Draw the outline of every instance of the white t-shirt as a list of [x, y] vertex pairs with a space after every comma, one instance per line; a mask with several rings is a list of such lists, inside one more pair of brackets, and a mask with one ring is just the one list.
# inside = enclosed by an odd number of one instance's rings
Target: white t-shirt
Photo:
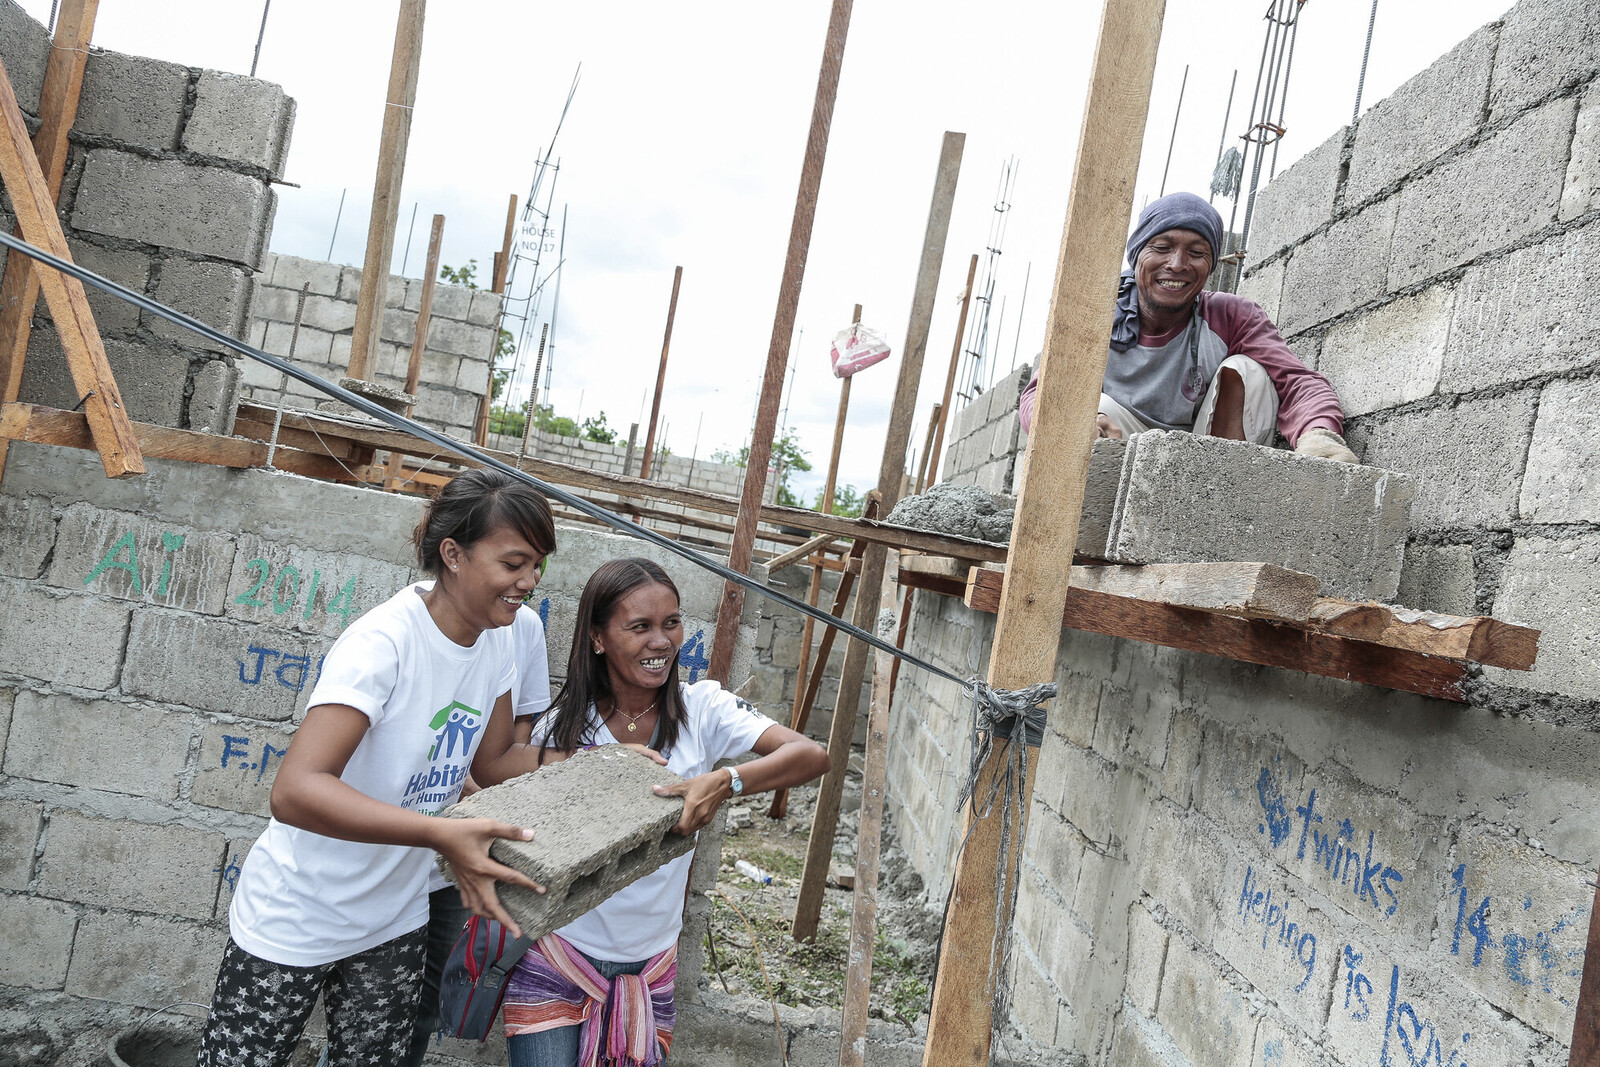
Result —
[[[545, 629], [538, 612], [529, 604], [524, 604], [517, 614], [511, 628], [516, 657], [517, 681], [513, 689], [514, 718], [535, 717], [542, 714], [550, 706], [550, 679]], [[413, 587], [421, 591], [431, 590], [435, 584], [431, 580], [418, 583]]]
[[[340, 778], [369, 797], [413, 811], [433, 814], [457, 800], [495, 701], [513, 688], [515, 673], [510, 627], [484, 631], [470, 648], [455, 644], [438, 629], [415, 587], [409, 586], [350, 625], [330, 649], [308, 705], [345, 704], [366, 714], [371, 722]], [[340, 960], [420, 927], [428, 921], [430, 874], [437, 875], [433, 852], [424, 848], [351, 842], [324, 836], [272, 820], [247, 856], [229, 911], [231, 936], [245, 952], [288, 966], [315, 966]]]
[[[676, 943], [680, 934], [686, 886], [693, 856], [686, 854], [616, 892], [604, 902], [557, 932], [590, 957], [612, 962], [644, 961]], [[723, 690], [717, 682], [707, 680], [682, 688], [687, 714], [673, 749], [665, 754], [669, 769], [685, 779], [707, 772], [719, 761], [749, 752], [763, 733], [776, 724], [739, 697]], [[596, 727], [594, 742], [604, 744], [618, 740], [601, 724]], [[552, 722], [548, 717], [535, 725], [534, 743], [540, 743]]]

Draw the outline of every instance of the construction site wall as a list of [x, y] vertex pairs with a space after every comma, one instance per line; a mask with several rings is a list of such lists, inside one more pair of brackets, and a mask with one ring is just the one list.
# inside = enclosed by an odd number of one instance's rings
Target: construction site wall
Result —
[[[0, 791], [0, 1048], [33, 1050], [10, 1063], [91, 1063], [106, 1036], [148, 1010], [179, 1001], [208, 1003], [224, 940], [230, 895], [245, 855], [265, 824], [269, 791], [328, 648], [349, 622], [418, 577], [409, 537], [423, 510], [420, 499], [281, 474], [148, 459], [150, 474], [125, 481], [108, 481], [93, 452], [14, 443], [0, 496]], [[590, 528], [559, 527], [559, 546], [534, 602], [547, 623], [552, 670], [561, 674], [582, 584], [601, 561], [626, 554], [655, 557], [675, 578], [682, 592], [687, 641], [678, 658], [686, 680], [704, 677], [723, 583], [657, 548]], [[691, 1000], [698, 969], [700, 928], [690, 926], [682, 954]], [[757, 621], [752, 597], [738, 647], [751, 649]], [[735, 657], [735, 677], [749, 674], [749, 651]], [[443, 1051], [476, 1058], [475, 1046], [462, 1044]]]
[[[281, 176], [296, 107], [277, 84], [94, 48], [89, 54], [58, 210], [73, 259], [97, 273], [204, 321], [234, 337], [245, 338], [257, 272], [261, 269], [277, 200], [270, 184]], [[136, 421], [230, 434], [238, 389], [236, 359], [179, 328], [90, 288], [87, 295], [127, 409]], [[50, 42], [46, 29], [10, 0], [0, 0], [0, 53], [30, 127], [34, 129]], [[43, 300], [39, 301], [26, 361], [20, 399], [70, 410], [80, 402]], [[13, 231], [9, 200], [0, 200], [0, 225]]]
[[[1543, 629], [1536, 668], [1476, 672], [1466, 705], [1069, 630], [1064, 632], [1048, 731], [1038, 753], [1011, 947], [1002, 1058], [1057, 1063], [1223, 1067], [1235, 1065], [1566, 1064], [1600, 848], [1600, 736], [1600, 481], [1600, 358], [1590, 269], [1600, 240], [1600, 10], [1586, 0], [1522, 0], [1272, 182], [1258, 198], [1243, 292], [1264, 304], [1300, 356], [1332, 379], [1349, 412], [1348, 437], [1365, 462], [1413, 475], [1417, 488], [1398, 599], [1409, 607], [1490, 614]], [[961, 823], [955, 792], [970, 755], [970, 710], [954, 687], [902, 672], [889, 747], [891, 804], [904, 846], [936, 899], [947, 891]], [[908, 647], [964, 675], [986, 669], [994, 623], [952, 599], [918, 591]], [[1217, 479], [1212, 498], [1225, 508], [1228, 486]]]
[[[287, 359], [293, 344], [293, 363], [332, 383], [347, 375], [362, 268], [273, 253], [264, 258], [249, 334], [251, 344]], [[470, 438], [478, 407], [489, 381], [489, 362], [503, 299], [498, 293], [436, 282], [413, 415], [419, 421], [456, 437]], [[390, 275], [373, 380], [399, 390], [405, 383], [424, 281]], [[348, 410], [319, 391], [252, 360], [242, 368], [242, 396], [263, 404], [275, 404], [286, 394], [288, 407]], [[302, 291], [306, 293], [297, 341], [294, 328]]]
[[937, 481], [975, 485], [992, 494], [1014, 494], [1015, 469], [1023, 440], [1018, 408], [1021, 393], [1031, 378], [1032, 370], [1025, 363], [958, 409], [949, 421], [949, 435]]

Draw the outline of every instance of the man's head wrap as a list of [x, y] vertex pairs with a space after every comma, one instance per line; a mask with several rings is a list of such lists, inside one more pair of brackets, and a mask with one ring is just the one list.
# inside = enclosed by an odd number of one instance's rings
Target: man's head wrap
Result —
[[1139, 314], [1134, 270], [1140, 251], [1155, 236], [1173, 229], [1185, 229], [1197, 233], [1209, 242], [1214, 262], [1222, 254], [1224, 226], [1220, 214], [1205, 200], [1192, 193], [1178, 192], [1154, 200], [1143, 210], [1127, 244], [1128, 270], [1122, 272], [1114, 315], [1111, 348], [1123, 352], [1137, 344], [1139, 334]]

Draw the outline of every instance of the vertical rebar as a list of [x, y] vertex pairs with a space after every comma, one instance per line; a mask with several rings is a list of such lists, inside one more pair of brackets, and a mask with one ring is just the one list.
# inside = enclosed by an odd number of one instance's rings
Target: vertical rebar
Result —
[[253, 79], [256, 75], [264, 37], [271, 0], [264, 0], [263, 12], [250, 72], [250, 75]]
[[1364, 82], [1374, 31], [1378, 0], [1373, 0], [1364, 50], [1358, 80], [1358, 85], [1352, 119], [1352, 130], [1359, 121], [1361, 104], [1364, 88]]
[[[1238, 68], [1233, 73], [1221, 134], [1219, 138], [1219, 146], [1216, 160], [1214, 164], [1213, 181], [1215, 181], [1216, 168], [1220, 166], [1223, 156], [1227, 138], [1227, 130], [1231, 117], [1231, 109], [1237, 84]], [[1213, 202], [1216, 194], [1213, 190], [1207, 202]]]
[[419, 204], [414, 202], [413, 212], [408, 229], [408, 234], [402, 261], [402, 265], [400, 275], [405, 276], [409, 258], [409, 252], [414, 234], [414, 228]]
[[1172, 130], [1169, 140], [1169, 147], [1163, 171], [1163, 175], [1158, 196], [1164, 196], [1176, 136], [1181, 116], [1181, 110], [1186, 88], [1187, 78], [1190, 66], [1186, 64], [1176, 108]]
[[328, 254], [325, 258], [331, 261], [340, 221], [342, 217], [342, 208], [345, 200], [347, 189], [341, 189], [341, 196], [332, 233]]

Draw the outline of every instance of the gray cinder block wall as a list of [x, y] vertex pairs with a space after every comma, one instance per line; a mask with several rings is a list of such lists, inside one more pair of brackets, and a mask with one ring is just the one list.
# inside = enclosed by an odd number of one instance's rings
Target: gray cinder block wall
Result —
[[[270, 353], [288, 358], [301, 288], [309, 285], [293, 362], [330, 382], [347, 375], [362, 268], [271, 253], [265, 257], [249, 334], [252, 343]], [[419, 421], [454, 436], [470, 438], [479, 403], [489, 382], [489, 360], [503, 297], [490, 291], [436, 283], [413, 416]], [[399, 389], [405, 382], [424, 280], [391, 276], [374, 374], [375, 381]], [[310, 408], [334, 403], [322, 393], [252, 360], [243, 370], [242, 395], [258, 403], [275, 404], [287, 389], [288, 407]]]
[[[1587, 0], [1522, 0], [1269, 185], [1260, 196], [1243, 293], [1265, 304], [1300, 355], [1331, 378], [1350, 411], [1350, 442], [1368, 463], [1408, 473], [1418, 485], [1399, 597], [1409, 607], [1493, 614], [1544, 630], [1535, 671], [1481, 670], [1464, 705], [1066, 630], [1026, 837], [1005, 1002], [1010, 1025], [1000, 1053], [1045, 1062], [1181, 1065], [1565, 1064], [1600, 848], [1599, 805], [1600, 655], [1600, 483], [1588, 474], [1600, 457], [1600, 363], [1587, 253], [1600, 239], [1600, 13]], [[890, 748], [890, 799], [903, 843], [935, 897], [946, 891], [959, 830], [953, 781], [969, 755], [969, 711], [958, 694], [903, 671]], [[994, 623], [951, 599], [918, 592], [909, 646], [965, 673], [986, 667]]]
[[[43, 1050], [27, 1063], [74, 1064], [94, 1061], [108, 1033], [173, 1000], [208, 1002], [225, 938], [227, 906], [244, 857], [265, 824], [268, 793], [328, 648], [349, 621], [401, 588], [416, 575], [409, 536], [422, 511], [419, 499], [269, 472], [149, 459], [150, 473], [137, 479], [107, 480], [94, 452], [16, 443], [0, 491], [0, 774], [0, 1047], [13, 1050], [32, 1040]], [[681, 587], [688, 641], [679, 657], [686, 679], [704, 677], [722, 581], [651, 546], [590, 528], [561, 526], [558, 551], [539, 589], [538, 608], [547, 620], [553, 674], [562, 674], [581, 585], [600, 562], [619, 555], [645, 554], [663, 563]], [[741, 651], [753, 647], [757, 615], [753, 603], [738, 633]], [[699, 939], [688, 937], [682, 953], [685, 969], [698, 974]], [[749, 674], [750, 652], [736, 656], [735, 676]], [[478, 1053], [464, 1045], [446, 1049], [469, 1059]]]
[[954, 412], [947, 425], [946, 444], [937, 481], [971, 484], [995, 494], [1014, 494], [1015, 467], [1024, 441], [1018, 411], [1020, 396], [1032, 376], [1031, 366], [1023, 364]]
[[[255, 79], [96, 49], [90, 52], [58, 208], [74, 261], [235, 336], [245, 337], [257, 270], [261, 269], [277, 200], [270, 184], [281, 176], [296, 107], [279, 86]], [[125, 404], [138, 421], [231, 434], [238, 387], [237, 359], [189, 333], [90, 288], [88, 297]], [[11, 0], [0, 0], [0, 51], [30, 126], [34, 126], [50, 42], [45, 29]], [[80, 400], [41, 298], [25, 365], [21, 400], [70, 409]], [[0, 200], [0, 225], [13, 229], [8, 200]]]

